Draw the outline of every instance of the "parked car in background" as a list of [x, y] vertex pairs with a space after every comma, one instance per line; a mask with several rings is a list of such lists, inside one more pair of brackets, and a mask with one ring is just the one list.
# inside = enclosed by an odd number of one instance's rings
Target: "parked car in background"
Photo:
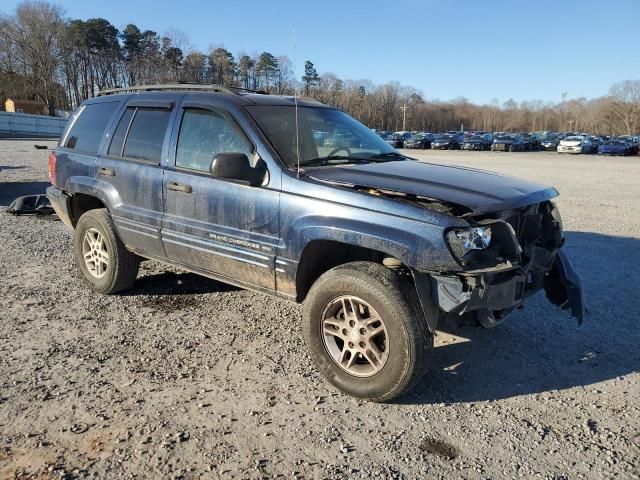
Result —
[[559, 142], [557, 149], [557, 153], [574, 153], [572, 154], [590, 153], [591, 149], [591, 144], [587, 136], [569, 136]]
[[534, 148], [534, 143], [530, 134], [526, 133], [521, 133], [520, 135], [522, 139], [524, 151], [532, 151]]
[[559, 143], [560, 143], [561, 139], [560, 135], [549, 134], [541, 139], [540, 144], [540, 149], [546, 151], [556, 151]]
[[390, 145], [395, 148], [404, 148], [404, 142], [413, 135], [409, 132], [397, 132], [392, 134], [387, 138], [386, 137], [386, 142]]
[[631, 136], [627, 135], [625, 136], [621, 136], [616, 138], [627, 142], [631, 147], [631, 154], [636, 154], [640, 148], [640, 138], [637, 136]]
[[412, 136], [404, 141], [404, 148], [419, 149], [427, 149], [431, 148], [431, 144], [434, 137], [434, 135], [430, 133], [419, 133]]
[[507, 151], [511, 152], [520, 151], [524, 151], [524, 143], [521, 135], [517, 134], [500, 134], [494, 138], [491, 148], [492, 151]]
[[486, 150], [490, 150], [493, 140], [493, 136], [487, 132], [483, 134], [474, 134], [467, 137], [464, 140], [461, 147], [464, 150], [477, 150], [481, 151]]
[[619, 155], [624, 156], [631, 155], [635, 152], [632, 144], [624, 140], [620, 139], [614, 139], [603, 143], [603, 144], [598, 147], [597, 153], [601, 155]]
[[454, 134], [448, 133], [444, 134], [439, 134], [435, 136], [431, 143], [431, 149], [448, 150], [460, 149], [462, 141], [461, 135], [457, 133]]
[[589, 139], [591, 147], [589, 153], [594, 154], [598, 152], [598, 148], [605, 142], [602, 138], [595, 136], [590, 136]]
[[541, 149], [541, 141], [543, 137], [544, 136], [539, 133], [534, 132], [530, 134], [531, 141], [532, 145], [532, 150], [536, 150], [537, 151]]

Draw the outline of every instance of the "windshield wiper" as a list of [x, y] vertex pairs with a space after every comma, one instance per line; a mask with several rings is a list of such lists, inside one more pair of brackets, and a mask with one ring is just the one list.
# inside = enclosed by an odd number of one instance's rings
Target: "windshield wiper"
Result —
[[323, 166], [331, 164], [332, 161], [338, 161], [343, 160], [340, 164], [359, 163], [370, 163], [370, 161], [366, 159], [348, 156], [334, 155], [330, 156], [324, 157], [319, 157], [308, 160], [301, 162], [300, 167], [319, 166]]
[[366, 158], [368, 158], [373, 160], [382, 161], [390, 161], [402, 159], [408, 158], [407, 157], [399, 153], [395, 152], [388, 152], [386, 153], [381, 153], [372, 155]]

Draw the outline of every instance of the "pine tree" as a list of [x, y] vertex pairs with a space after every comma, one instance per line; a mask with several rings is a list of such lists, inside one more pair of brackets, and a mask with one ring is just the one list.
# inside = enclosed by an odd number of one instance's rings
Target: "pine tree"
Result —
[[311, 87], [319, 84], [320, 79], [314, 65], [311, 61], [307, 60], [305, 63], [304, 74], [302, 77], [305, 87], [305, 95], [309, 97]]

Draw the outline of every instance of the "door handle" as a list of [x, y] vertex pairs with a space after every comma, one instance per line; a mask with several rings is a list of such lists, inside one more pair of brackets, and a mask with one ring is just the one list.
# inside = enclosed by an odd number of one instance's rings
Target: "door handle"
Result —
[[115, 176], [115, 170], [110, 168], [101, 167], [98, 171], [100, 176]]
[[185, 193], [192, 193], [192, 187], [189, 185], [184, 184], [176, 182], [168, 182], [167, 188], [170, 190], [177, 191]]

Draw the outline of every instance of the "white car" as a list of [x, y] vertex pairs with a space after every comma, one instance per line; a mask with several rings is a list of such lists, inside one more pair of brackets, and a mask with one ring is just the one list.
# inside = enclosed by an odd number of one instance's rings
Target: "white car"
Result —
[[580, 136], [570, 136], [560, 141], [557, 147], [557, 153], [573, 153], [577, 154], [584, 153], [589, 153], [591, 150], [591, 144], [590, 140], [586, 137]]

